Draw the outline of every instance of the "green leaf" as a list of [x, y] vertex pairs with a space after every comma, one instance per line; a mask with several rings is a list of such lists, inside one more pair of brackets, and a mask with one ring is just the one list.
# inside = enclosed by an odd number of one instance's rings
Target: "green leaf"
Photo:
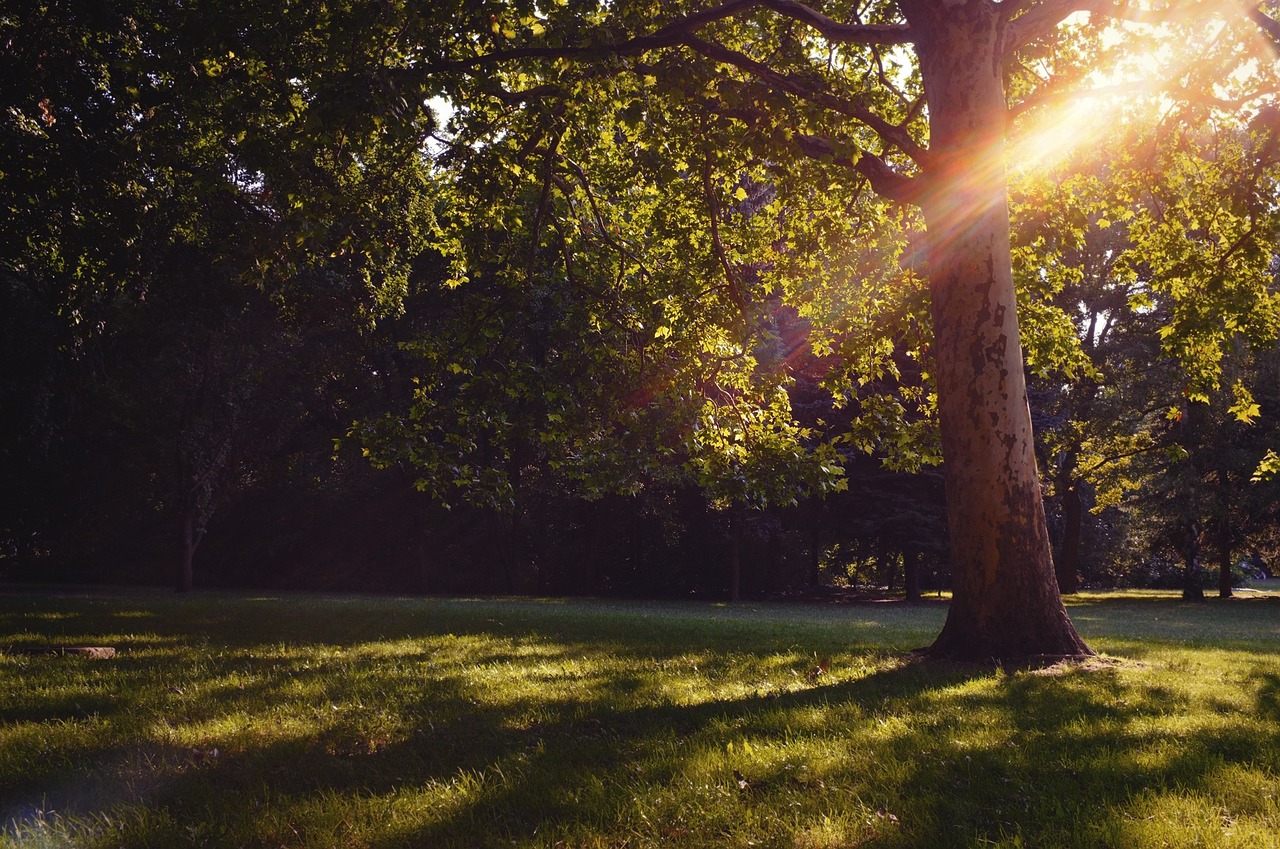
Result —
[[1272, 449], [1268, 449], [1263, 457], [1258, 464], [1250, 480], [1253, 484], [1271, 480], [1280, 474], [1280, 456]]

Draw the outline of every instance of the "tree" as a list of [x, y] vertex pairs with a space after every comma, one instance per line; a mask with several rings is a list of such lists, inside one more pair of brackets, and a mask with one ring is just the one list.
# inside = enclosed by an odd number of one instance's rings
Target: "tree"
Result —
[[[1267, 109], [1252, 115], [1215, 114], [1197, 102], [1136, 104], [1119, 117], [1116, 136], [1074, 151], [1064, 162], [1020, 180], [1017, 255], [1032, 258], [1023, 273], [1073, 321], [1084, 363], [1072, 374], [1039, 368], [1041, 417], [1051, 425], [1041, 433], [1064, 523], [1062, 548], [1057, 563], [1060, 587], [1072, 592], [1078, 566], [1084, 488], [1094, 495], [1094, 507], [1121, 507], [1129, 515], [1141, 511], [1167, 525], [1162, 538], [1192, 564], [1203, 537], [1215, 541], [1222, 580], [1219, 593], [1230, 595], [1230, 560], [1249, 518], [1241, 514], [1247, 478], [1262, 454], [1268, 432], [1252, 393], [1270, 389], [1252, 363], [1273, 346], [1277, 330], [1273, 256], [1279, 225], [1274, 204], [1277, 170]], [[1194, 594], [1199, 592], [1199, 566], [1188, 569]]]
[[[606, 89], [619, 110], [637, 93], [617, 76], [628, 73], [657, 81], [645, 114], [660, 112], [656, 100], [669, 92], [697, 103], [701, 113], [757, 155], [725, 158], [720, 167], [770, 163], [783, 172], [802, 155], [850, 170], [861, 186], [920, 209], [928, 235], [919, 256], [931, 290], [932, 349], [944, 458], [955, 594], [946, 625], [931, 650], [935, 655], [957, 657], [1081, 656], [1090, 653], [1067, 618], [1055, 585], [1033, 448], [1010, 254], [1005, 155], [1009, 91], [1031, 100], [1087, 79], [1079, 70], [1099, 54], [1100, 21], [1116, 19], [1187, 24], [1221, 13], [1235, 26], [1243, 16], [1212, 4], [1180, 6], [1167, 12], [1147, 12], [1128, 5], [1060, 0], [1037, 3], [922, 0], [817, 8], [786, 0], [735, 0], [663, 20], [667, 5], [494, 7], [462, 29], [477, 34], [461, 48], [412, 63], [406, 72], [438, 76], [462, 110], [478, 109], [489, 120], [502, 113], [480, 103], [520, 104], [543, 116], [577, 108]], [[1093, 14], [1084, 37], [1073, 43], [1056, 37], [1060, 24], [1079, 11]], [[1029, 56], [1050, 69], [1050, 85], [1036, 85], [1023, 70]], [[679, 84], [674, 75], [685, 74], [701, 91]], [[586, 71], [565, 66], [564, 60], [586, 60]], [[1227, 40], [1249, 42], [1236, 28]], [[733, 264], [723, 263], [732, 283]]]

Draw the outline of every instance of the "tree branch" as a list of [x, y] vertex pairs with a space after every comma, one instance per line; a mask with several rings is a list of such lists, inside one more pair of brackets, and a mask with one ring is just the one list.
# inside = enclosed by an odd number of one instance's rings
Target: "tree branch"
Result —
[[862, 44], [895, 45], [912, 43], [913, 37], [908, 26], [889, 24], [876, 25], [870, 24], [848, 24], [840, 23], [813, 9], [794, 0], [761, 0], [762, 5], [781, 15], [792, 18], [820, 32], [828, 42]]
[[704, 165], [702, 171], [702, 178], [704, 193], [707, 202], [713, 249], [716, 257], [725, 274], [729, 295], [740, 315], [745, 321], [746, 305], [741, 283], [730, 262], [720, 236], [718, 221], [720, 211], [712, 182], [712, 162], [709, 152], [704, 158]]
[[889, 199], [904, 203], [916, 203], [920, 193], [920, 178], [907, 177], [898, 173], [878, 156], [862, 151], [856, 160], [838, 155], [834, 144], [826, 138], [805, 134], [796, 134], [795, 139], [801, 153], [810, 158], [829, 162], [858, 171], [867, 179], [873, 191]]
[[820, 90], [813, 83], [789, 74], [783, 74], [737, 51], [690, 36], [684, 36], [682, 43], [708, 58], [739, 68], [772, 88], [791, 94], [860, 121], [868, 126], [887, 143], [897, 147], [922, 166], [929, 152], [913, 140], [904, 127], [893, 125], [860, 104], [837, 97], [829, 92]]
[[1247, 10], [1244, 14], [1252, 21], [1268, 36], [1280, 47], [1280, 23], [1263, 12], [1261, 6]]
[[896, 45], [912, 42], [910, 30], [906, 25], [841, 24], [794, 0], [728, 0], [719, 5], [675, 19], [651, 34], [637, 36], [611, 44], [527, 47], [496, 51], [468, 58], [418, 66], [415, 71], [428, 73], [467, 72], [506, 61], [534, 58], [556, 59], [561, 58], [573, 59], [596, 55], [631, 56], [681, 43], [683, 38], [709, 24], [744, 13], [763, 6], [779, 14], [802, 22], [816, 29], [828, 40], [843, 43]]
[[1167, 80], [1156, 79], [1152, 80], [1140, 80], [1093, 88], [1058, 91], [1037, 92], [1009, 108], [1008, 117], [1012, 120], [1038, 108], [1056, 106], [1083, 99], [1139, 95], [1160, 95], [1180, 103], [1191, 103], [1224, 110], [1235, 110], [1268, 91], [1256, 91], [1232, 100], [1226, 100]]
[[643, 260], [628, 249], [621, 239], [615, 239], [610, 233], [585, 170], [577, 162], [562, 154], [558, 154], [559, 160], [563, 162], [577, 179], [579, 184], [587, 198], [595, 224], [595, 230], [603, 241], [617, 252], [619, 256], [634, 263], [639, 269], [642, 276], [648, 279], [651, 275]]
[[[1180, 3], [1176, 2], [1163, 9], [1144, 9], [1124, 2], [1118, 3], [1111, 0], [1048, 0], [1009, 21], [1005, 42], [1006, 54], [1048, 34], [1072, 14], [1082, 12], [1138, 23], [1156, 25], [1180, 19], [1184, 13]], [[1014, 12], [1026, 4], [1014, 4]]]

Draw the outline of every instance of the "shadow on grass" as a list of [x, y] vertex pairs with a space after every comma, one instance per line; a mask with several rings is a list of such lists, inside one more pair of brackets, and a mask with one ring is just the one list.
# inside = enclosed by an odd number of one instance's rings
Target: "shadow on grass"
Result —
[[[318, 613], [267, 601], [184, 617], [182, 605], [160, 604], [152, 618], [129, 612], [149, 633], [130, 638], [139, 649], [107, 664], [76, 660], [45, 668], [23, 667], [41, 687], [0, 705], [0, 720], [39, 738], [12, 744], [34, 756], [0, 770], [0, 809], [6, 821], [26, 818], [37, 809], [89, 815], [141, 808], [200, 830], [167, 832], [142, 817], [126, 844], [298, 845], [451, 846], [613, 843], [743, 843], [758, 822], [763, 842], [789, 846], [808, 824], [845, 816], [871, 823], [857, 840], [864, 846], [965, 846], [1016, 836], [1028, 845], [1124, 846], [1134, 801], [1169, 792], [1221, 795], [1225, 769], [1279, 772], [1280, 672], [1264, 668], [1251, 681], [1256, 700], [1249, 715], [1225, 698], [1186, 723], [1198, 697], [1171, 681], [1121, 667], [1007, 675], [976, 667], [900, 662], [872, 641], [841, 647], [848, 662], [866, 657], [869, 671], [829, 684], [819, 677], [805, 686], [745, 688], [738, 695], [685, 698], [671, 684], [716, 681], [748, 669], [763, 676], [801, 663], [812, 647], [830, 649], [825, 632], [757, 639], [729, 620], [716, 626], [677, 622], [657, 633], [605, 617], [531, 613], [528, 608], [405, 604]], [[111, 611], [88, 611], [79, 626], [113, 634]], [[29, 632], [55, 621], [5, 615], [0, 627]], [[229, 718], [249, 729], [222, 741]], [[494, 689], [506, 673], [522, 685]], [[569, 695], [559, 691], [576, 660]]]

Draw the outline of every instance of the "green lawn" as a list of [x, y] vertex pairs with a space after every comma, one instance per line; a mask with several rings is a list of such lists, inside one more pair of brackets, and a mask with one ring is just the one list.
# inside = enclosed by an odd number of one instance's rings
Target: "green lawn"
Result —
[[902, 652], [928, 643], [946, 614], [942, 603], [829, 606], [410, 599], [139, 592], [74, 596], [0, 595], [0, 647], [50, 643], [117, 646], [113, 660], [0, 654], [0, 846], [259, 847], [1033, 846], [1038, 847], [1280, 847], [1280, 600], [1260, 596], [1188, 606], [1160, 593], [1084, 594], [1071, 607], [1079, 629], [1109, 661], [1084, 668], [1013, 672], [907, 662]]

